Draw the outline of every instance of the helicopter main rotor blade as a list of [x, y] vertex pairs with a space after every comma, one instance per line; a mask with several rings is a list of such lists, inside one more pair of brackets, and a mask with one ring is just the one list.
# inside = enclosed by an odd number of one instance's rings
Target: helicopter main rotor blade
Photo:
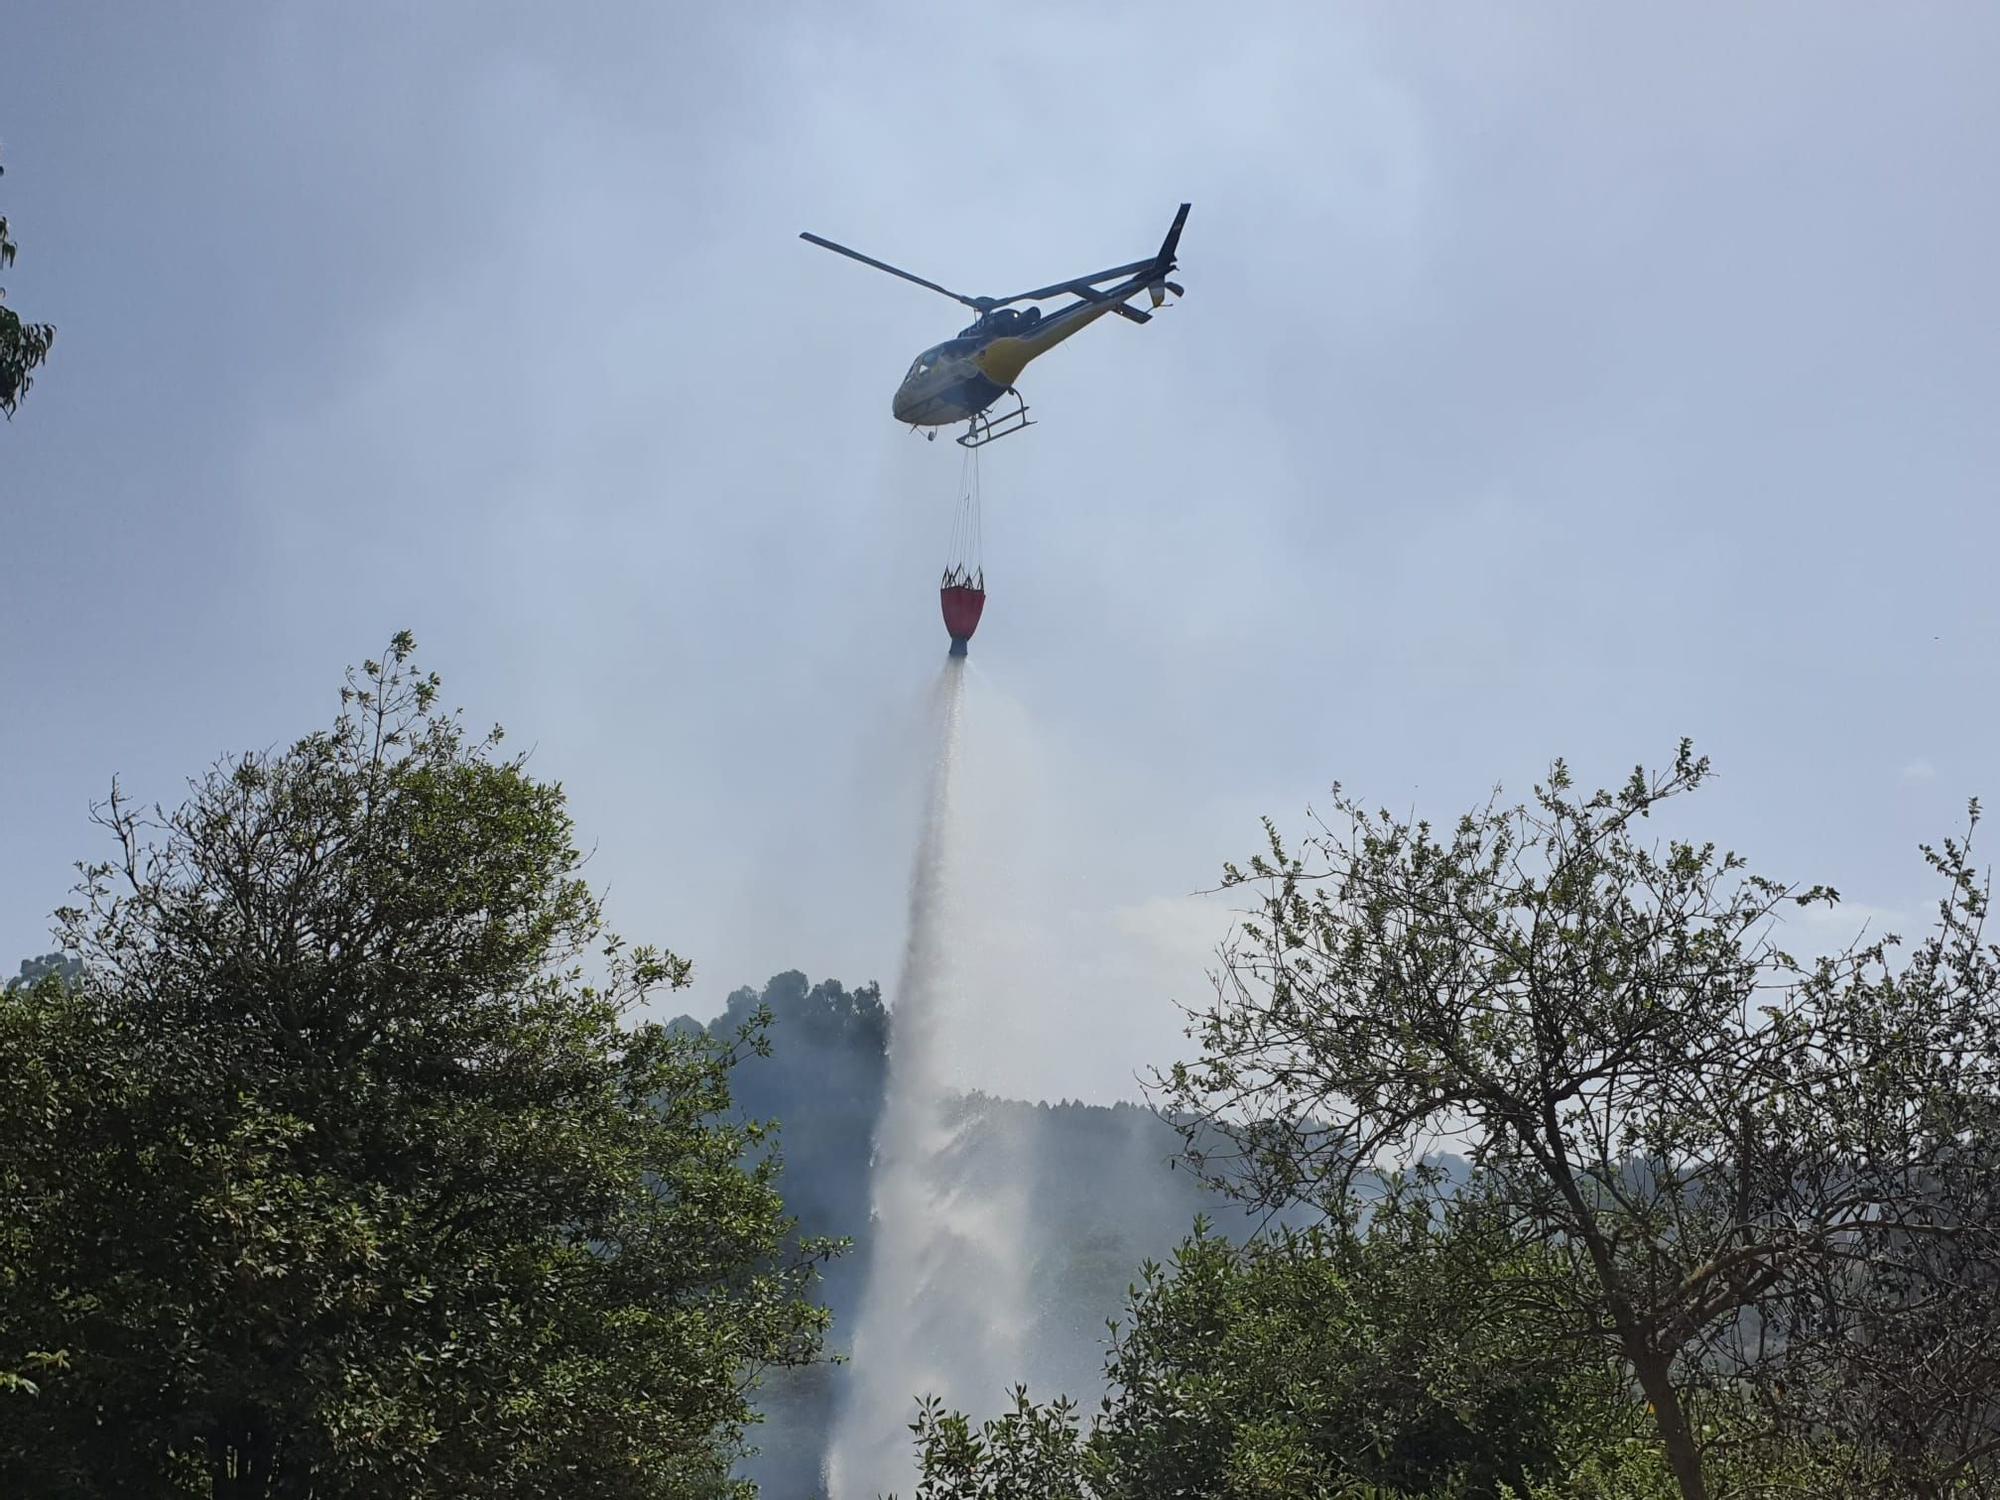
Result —
[[811, 243], [939, 293], [977, 311], [983, 312], [996, 304], [991, 299], [968, 297], [894, 266], [809, 232], [802, 232], [800, 237]]

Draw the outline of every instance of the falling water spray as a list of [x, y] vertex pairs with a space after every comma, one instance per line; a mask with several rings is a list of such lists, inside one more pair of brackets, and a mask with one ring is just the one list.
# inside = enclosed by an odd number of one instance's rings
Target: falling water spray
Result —
[[954, 874], [965, 659], [948, 657], [933, 697], [936, 752], [910, 889], [908, 934], [894, 1005], [888, 1089], [874, 1147], [870, 1275], [854, 1331], [851, 1383], [828, 1452], [826, 1481], [833, 1500], [872, 1500], [878, 1495], [911, 1493], [915, 1471], [909, 1426], [919, 1394], [936, 1394], [949, 1405], [975, 1412], [993, 1409], [1019, 1366], [1026, 1321], [1018, 1194], [964, 1179], [961, 1148], [978, 1123], [975, 1104], [949, 1096], [944, 1031], [969, 1019], [954, 1012], [953, 957], [962, 920]]

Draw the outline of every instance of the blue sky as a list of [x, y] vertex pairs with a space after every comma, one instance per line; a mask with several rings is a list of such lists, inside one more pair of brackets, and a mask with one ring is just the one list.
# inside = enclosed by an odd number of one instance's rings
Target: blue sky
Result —
[[1498, 781], [1522, 792], [1554, 755], [1605, 781], [1693, 736], [1723, 772], [1686, 825], [1849, 896], [1843, 923], [1921, 911], [1931, 896], [1914, 845], [1956, 830], [1968, 795], [1999, 792], [1995, 472], [2000, 472], [1998, 15], [1966, 5], [1071, 7], [513, 5], [113, 7], [28, 0], [0, 32], [0, 201], [22, 246], [9, 302], [60, 327], [54, 360], [0, 441], [1, 954], [38, 952], [109, 779], [162, 799], [218, 754], [280, 742], [329, 716], [340, 671], [407, 625], [475, 722], [497, 721], [567, 788], [618, 926], [696, 960], [699, 1011], [779, 968], [890, 980], [899, 954], [925, 692], [945, 645], [934, 603], [960, 458], [893, 425], [888, 397], [913, 354], [962, 322], [953, 305], [800, 243], [808, 227], [973, 292], [1034, 284], [1146, 254], [1185, 198], [1184, 301], [1144, 328], [1102, 323], [1027, 372], [1036, 428], [991, 450], [984, 472], [989, 608], [973, 653], [970, 784], [983, 1030], [963, 1061], [966, 1081], [1019, 1093], [1110, 1098], [1179, 1046], [1173, 999], [1196, 999], [1219, 915], [1190, 895], [1337, 780], [1374, 802], [1448, 818]]

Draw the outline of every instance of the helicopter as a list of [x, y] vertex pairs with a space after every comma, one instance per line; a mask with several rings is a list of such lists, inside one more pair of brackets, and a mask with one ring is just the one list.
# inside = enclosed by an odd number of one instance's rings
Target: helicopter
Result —
[[[807, 231], [801, 239], [942, 294], [974, 310], [979, 316], [953, 338], [918, 354], [891, 402], [894, 417], [934, 441], [938, 427], [964, 421], [968, 429], [956, 441], [974, 449], [1032, 425], [1024, 399], [1014, 385], [1026, 363], [1110, 312], [1143, 325], [1153, 314], [1127, 304], [1129, 299], [1146, 290], [1156, 310], [1169, 292], [1182, 297], [1184, 288], [1166, 278], [1176, 267], [1177, 245], [1191, 205], [1183, 202], [1156, 256], [1007, 297], [970, 297]], [[1038, 303], [1067, 295], [1077, 299], [1045, 315], [1039, 306], [1020, 309], [1013, 304]], [[1016, 406], [994, 418], [988, 409], [1010, 394]]]

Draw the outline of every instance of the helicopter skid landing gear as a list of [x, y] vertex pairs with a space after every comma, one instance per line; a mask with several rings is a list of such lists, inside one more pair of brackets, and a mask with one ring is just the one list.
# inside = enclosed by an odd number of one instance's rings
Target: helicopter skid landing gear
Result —
[[976, 448], [1021, 430], [1034, 423], [1028, 418], [1024, 397], [1015, 389], [1009, 386], [1006, 393], [1014, 396], [1017, 406], [995, 419], [986, 413], [976, 414], [968, 423], [967, 431], [955, 440], [963, 447]]

